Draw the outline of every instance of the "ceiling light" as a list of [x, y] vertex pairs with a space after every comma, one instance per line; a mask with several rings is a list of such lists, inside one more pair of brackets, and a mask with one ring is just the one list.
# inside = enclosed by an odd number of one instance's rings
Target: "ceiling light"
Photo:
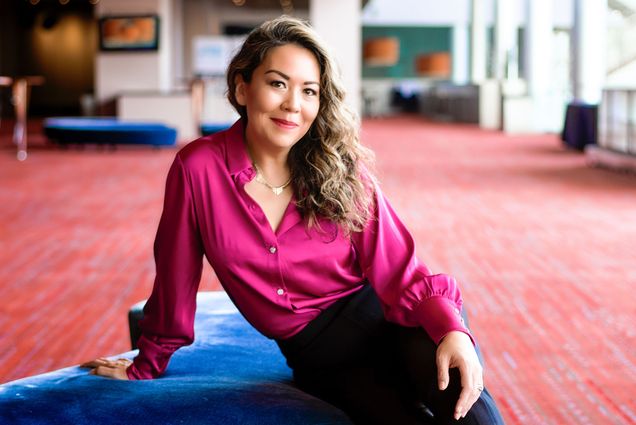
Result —
[[30, 2], [32, 5], [36, 5], [38, 4], [40, 0], [30, 0]]
[[235, 6], [241, 6], [245, 5], [246, 0], [232, 0]]
[[61, 5], [65, 5], [69, 3], [69, 0], [59, 0], [59, 2]]

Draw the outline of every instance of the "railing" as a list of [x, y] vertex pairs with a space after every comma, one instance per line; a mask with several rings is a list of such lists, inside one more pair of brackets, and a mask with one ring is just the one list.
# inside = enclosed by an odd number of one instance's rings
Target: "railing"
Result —
[[636, 89], [604, 89], [599, 112], [599, 139], [598, 144], [602, 147], [613, 151], [636, 156]]

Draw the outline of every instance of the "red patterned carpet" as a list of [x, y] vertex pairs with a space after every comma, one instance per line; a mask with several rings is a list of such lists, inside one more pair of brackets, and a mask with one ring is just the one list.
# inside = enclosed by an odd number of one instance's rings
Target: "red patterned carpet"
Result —
[[[497, 400], [508, 424], [636, 424], [636, 177], [587, 167], [583, 155], [563, 149], [556, 136], [508, 136], [471, 127], [424, 123], [415, 117], [364, 121], [363, 140], [376, 150], [384, 189], [417, 238], [420, 256], [434, 271], [451, 273], [461, 280], [475, 335], [480, 341], [486, 362], [486, 383]], [[0, 382], [70, 365], [98, 356], [126, 351], [129, 346], [126, 317], [129, 306], [148, 295], [153, 280], [152, 242], [161, 207], [163, 182], [175, 150], [134, 149], [104, 150], [61, 150], [45, 145], [38, 135], [27, 162], [16, 162], [5, 130], [0, 141], [0, 361]], [[202, 289], [216, 288], [212, 272], [207, 269]]]

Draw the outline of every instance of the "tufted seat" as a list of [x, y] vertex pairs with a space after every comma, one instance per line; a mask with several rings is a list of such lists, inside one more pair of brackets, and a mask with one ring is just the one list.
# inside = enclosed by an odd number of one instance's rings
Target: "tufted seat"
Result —
[[43, 121], [44, 133], [48, 138], [60, 144], [108, 144], [112, 145], [121, 144], [146, 144], [156, 146], [175, 145], [177, 136], [177, 130], [160, 123], [148, 122], [137, 122], [121, 121], [111, 117], [94, 117], [90, 118], [76, 117], [69, 118], [48, 118]]
[[[175, 353], [165, 374], [159, 379], [143, 381], [116, 381], [88, 374], [86, 369], [72, 367], [7, 383], [0, 386], [0, 424], [49, 424], [197, 424], [202, 423], [236, 425], [265, 424], [351, 424], [346, 415], [334, 407], [301, 391], [293, 385], [291, 373], [275, 343], [259, 334], [243, 319], [224, 292], [201, 292], [197, 299], [198, 308], [195, 323], [196, 338], [193, 345], [180, 349]], [[143, 303], [138, 303], [130, 312], [134, 321], [140, 316]], [[137, 353], [132, 351], [114, 357], [132, 358]]]

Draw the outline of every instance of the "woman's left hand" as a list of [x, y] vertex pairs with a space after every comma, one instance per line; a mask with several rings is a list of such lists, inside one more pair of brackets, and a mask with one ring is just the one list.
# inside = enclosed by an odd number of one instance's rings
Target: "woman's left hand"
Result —
[[449, 381], [449, 368], [458, 368], [460, 373], [462, 390], [455, 408], [454, 418], [457, 420], [466, 415], [466, 414], [479, 397], [484, 388], [483, 381], [483, 370], [474, 347], [470, 338], [467, 334], [459, 331], [452, 331], [442, 339], [437, 349], [436, 357], [438, 372], [438, 384], [440, 390], [444, 390], [448, 387]]
[[129, 379], [126, 372], [127, 367], [133, 362], [130, 359], [120, 358], [116, 360], [112, 360], [105, 358], [99, 358], [82, 364], [81, 363], [80, 367], [93, 369], [88, 373], [90, 374], [97, 375], [114, 379], [123, 380], [127, 380]]

